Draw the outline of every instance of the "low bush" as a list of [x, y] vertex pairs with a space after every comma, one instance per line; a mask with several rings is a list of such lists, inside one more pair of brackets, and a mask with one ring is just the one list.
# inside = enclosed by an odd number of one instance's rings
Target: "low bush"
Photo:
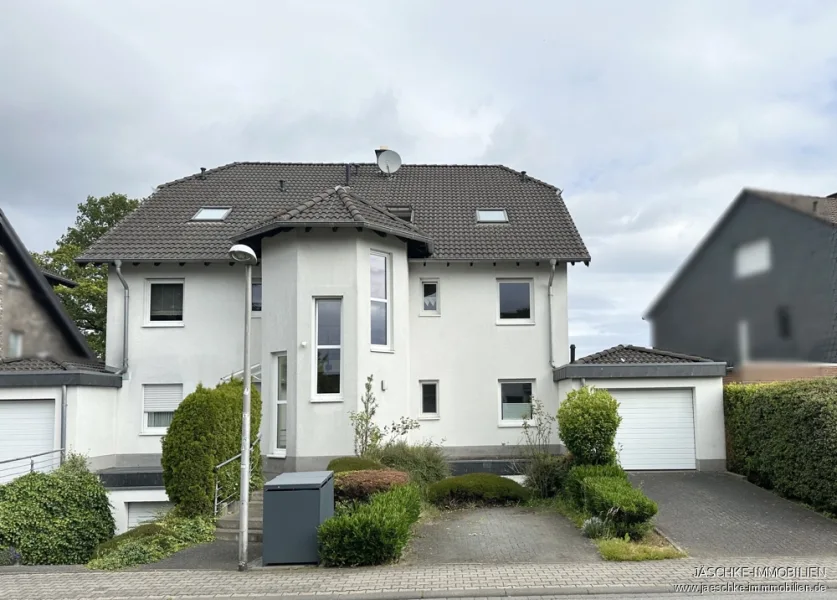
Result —
[[441, 446], [436, 445], [429, 441], [418, 444], [410, 444], [405, 441], [401, 440], [373, 450], [370, 455], [387, 467], [410, 474], [411, 481], [423, 488], [429, 485], [450, 476], [450, 468]]
[[340, 473], [335, 476], [334, 489], [335, 500], [339, 502], [351, 501], [360, 502], [366, 502], [375, 494], [387, 491], [394, 487], [406, 485], [409, 481], [409, 474], [393, 470], [362, 470]]
[[488, 505], [495, 505], [516, 504], [527, 500], [530, 495], [528, 490], [513, 480], [497, 475], [486, 473], [474, 473], [447, 478], [431, 485], [427, 488], [427, 497], [428, 501], [440, 507], [451, 508], [461, 505], [473, 504]]
[[326, 469], [337, 473], [362, 470], [378, 470], [387, 469], [384, 465], [372, 459], [353, 456], [348, 456], [332, 459], [329, 463]]
[[[241, 447], [243, 380], [234, 379], [212, 388], [207, 388], [200, 385], [178, 405], [166, 435], [162, 438], [162, 456], [163, 478], [168, 496], [175, 504], [178, 513], [184, 516], [212, 515], [215, 480], [214, 466], [240, 453]], [[237, 497], [240, 483], [240, 462], [235, 460], [218, 471], [221, 497]], [[257, 388], [251, 385], [251, 440], [255, 441], [260, 428], [261, 414], [261, 399]], [[251, 453], [251, 488], [262, 486], [261, 454], [258, 450]]]
[[183, 549], [198, 544], [214, 540], [215, 524], [212, 519], [205, 517], [195, 517], [191, 518], [168, 515], [158, 521], [141, 525], [99, 546], [96, 550], [96, 557], [87, 564], [91, 569], [112, 570], [156, 562]]
[[584, 508], [584, 496], [583, 483], [586, 478], [593, 477], [613, 477], [622, 479], [627, 482], [627, 475], [618, 465], [578, 465], [570, 469], [565, 480], [564, 489], [565, 494], [569, 500], [573, 502], [578, 508]]
[[542, 453], [532, 456], [527, 462], [524, 470], [525, 480], [524, 485], [531, 490], [535, 496], [542, 498], [550, 498], [555, 496], [559, 491], [563, 489], [566, 478], [571, 465], [571, 460], [568, 455], [558, 456]]
[[399, 558], [410, 538], [412, 525], [418, 520], [421, 509], [421, 495], [416, 485], [405, 485], [374, 496], [369, 503], [359, 505], [353, 510], [328, 519], [318, 528], [318, 551], [321, 562], [328, 567], [370, 566], [393, 562]]
[[0, 548], [0, 566], [11, 566], [15, 565], [20, 564], [21, 560], [21, 555], [16, 549], [12, 547], [6, 548]]
[[625, 478], [618, 477], [586, 477], [582, 484], [585, 510], [592, 515], [599, 518], [613, 526], [613, 535], [617, 537], [628, 535], [634, 539], [639, 539], [650, 530], [651, 520], [657, 512], [657, 504], [646, 496], [642, 491], [632, 486]]
[[71, 456], [62, 466], [50, 473], [31, 473], [18, 478], [2, 487], [2, 501], [0, 505], [0, 548], [14, 547], [20, 555], [22, 564], [41, 564], [48, 565], [85, 563], [92, 557], [97, 545], [112, 538], [115, 528], [106, 489], [97, 476], [87, 469], [85, 457]]
[[584, 520], [581, 528], [583, 536], [593, 539], [612, 537], [613, 528], [610, 524], [597, 516], [593, 516]]
[[837, 513], [837, 377], [764, 384], [732, 384], [724, 387], [724, 410], [727, 439], [727, 466], [729, 470], [744, 475], [752, 482], [775, 491], [784, 496], [802, 501], [819, 510]]
[[577, 464], [614, 464], [616, 460], [615, 437], [622, 418], [618, 415], [618, 402], [605, 390], [586, 386], [568, 393], [558, 410], [557, 417], [560, 437]]

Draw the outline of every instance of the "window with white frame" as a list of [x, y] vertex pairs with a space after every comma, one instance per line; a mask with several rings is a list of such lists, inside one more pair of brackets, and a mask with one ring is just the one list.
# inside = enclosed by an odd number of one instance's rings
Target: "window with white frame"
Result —
[[339, 396], [341, 392], [342, 338], [342, 298], [320, 298], [315, 300], [315, 334], [316, 350], [315, 354], [316, 366], [316, 396]]
[[532, 417], [532, 400], [534, 396], [534, 380], [507, 380], [499, 382], [500, 392], [500, 416], [502, 422], [511, 423], [520, 423]]
[[179, 405], [183, 398], [183, 384], [143, 384], [143, 433], [165, 433], [172, 420], [174, 412]]
[[421, 314], [427, 316], [438, 316], [440, 313], [440, 288], [438, 279], [425, 279], [421, 281], [422, 289], [422, 307]]
[[276, 405], [276, 432], [275, 445], [276, 453], [280, 455], [285, 455], [287, 448], [287, 412], [288, 390], [288, 371], [287, 354], [283, 353], [276, 356], [276, 380], [277, 384]]
[[9, 286], [16, 287], [20, 287], [21, 283], [20, 279], [15, 269], [11, 264], [7, 262], [7, 281]]
[[193, 221], [224, 221], [231, 212], [231, 207], [201, 207], [192, 218]]
[[477, 221], [480, 223], [504, 223], [508, 222], [508, 216], [505, 209], [477, 209]]
[[390, 349], [391, 343], [390, 270], [390, 255], [382, 253], [374, 252], [370, 254], [370, 319], [371, 323], [370, 332], [372, 348], [385, 349]]
[[421, 391], [421, 416], [424, 418], [434, 418], [439, 416], [439, 388], [438, 381], [420, 381]]
[[764, 273], [769, 272], [771, 268], [771, 251], [770, 240], [766, 238], [739, 245], [735, 250], [734, 271], [736, 278], [744, 278]]
[[183, 324], [184, 306], [184, 281], [180, 279], [153, 279], [147, 281], [146, 325], [153, 325], [162, 326]]
[[252, 283], [251, 289], [252, 299], [251, 303], [252, 311], [257, 312], [262, 311], [262, 282], [261, 278], [253, 278]]
[[19, 358], [23, 356], [23, 341], [24, 333], [17, 331], [10, 331], [8, 341], [8, 358]]
[[498, 322], [504, 324], [533, 323], [533, 281], [529, 279], [499, 279], [498, 284]]

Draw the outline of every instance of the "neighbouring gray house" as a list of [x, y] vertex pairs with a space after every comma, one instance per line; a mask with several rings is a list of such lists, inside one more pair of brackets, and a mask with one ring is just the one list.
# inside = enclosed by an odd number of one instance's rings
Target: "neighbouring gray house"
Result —
[[753, 361], [780, 361], [837, 362], [837, 347], [835, 343], [835, 283], [837, 260], [837, 195], [818, 197], [751, 189], [744, 189], [690, 256], [648, 311], [644, 318], [651, 323], [653, 348], [706, 356], [735, 365]]

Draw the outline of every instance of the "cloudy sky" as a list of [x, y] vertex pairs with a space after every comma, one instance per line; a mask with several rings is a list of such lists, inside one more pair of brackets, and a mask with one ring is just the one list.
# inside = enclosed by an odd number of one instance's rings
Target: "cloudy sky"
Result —
[[76, 205], [87, 196], [121, 192], [144, 198], [160, 183], [236, 160], [369, 161], [380, 144], [397, 150], [407, 163], [503, 163], [559, 186], [594, 259], [590, 267], [576, 266], [570, 270], [570, 335], [582, 355], [619, 343], [649, 344], [648, 326], [640, 317], [672, 273], [744, 185], [816, 194], [837, 192], [837, 3], [830, 1], [642, 0], [534, 1], [452, 0], [296, 1], [5, 0], [0, 25], [0, 204], [32, 251], [48, 249], [74, 219]]

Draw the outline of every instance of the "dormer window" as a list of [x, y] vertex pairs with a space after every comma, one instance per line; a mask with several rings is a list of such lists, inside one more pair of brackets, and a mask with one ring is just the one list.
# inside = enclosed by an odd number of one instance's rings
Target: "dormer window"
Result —
[[482, 223], [508, 223], [508, 216], [505, 209], [477, 209], [477, 222]]
[[192, 218], [193, 221], [224, 221], [231, 211], [231, 207], [201, 207]]
[[398, 218], [411, 223], [413, 220], [413, 211], [411, 206], [388, 206], [387, 209], [388, 211]]

